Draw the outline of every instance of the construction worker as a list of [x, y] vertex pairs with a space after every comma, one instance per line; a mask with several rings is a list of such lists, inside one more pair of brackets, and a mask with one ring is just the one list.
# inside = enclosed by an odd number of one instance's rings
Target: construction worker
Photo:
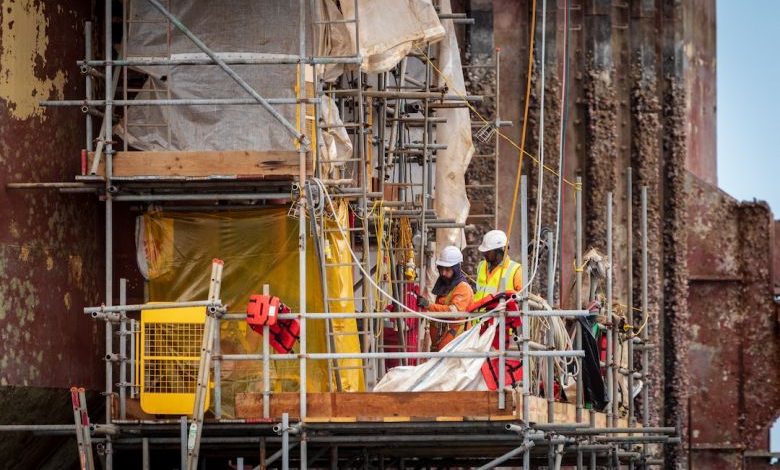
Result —
[[482, 242], [478, 249], [483, 254], [484, 260], [480, 261], [477, 268], [476, 290], [473, 301], [478, 301], [490, 295], [509, 290], [517, 292], [522, 291], [522, 275], [519, 263], [512, 261], [507, 255], [507, 234], [500, 230], [491, 230], [484, 235]]
[[[465, 312], [473, 300], [473, 291], [462, 268], [463, 256], [460, 250], [454, 246], [447, 246], [441, 252], [435, 263], [440, 274], [431, 292], [436, 296], [436, 302], [431, 304], [425, 296], [417, 296], [417, 306], [430, 312]], [[463, 330], [463, 323], [451, 323], [435, 322], [430, 326], [431, 344], [431, 351], [439, 351]]]

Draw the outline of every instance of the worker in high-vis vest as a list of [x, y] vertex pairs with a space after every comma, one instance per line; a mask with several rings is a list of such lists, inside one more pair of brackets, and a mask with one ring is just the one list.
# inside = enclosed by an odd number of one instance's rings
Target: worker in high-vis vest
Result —
[[[473, 291], [462, 268], [463, 256], [460, 250], [454, 246], [447, 246], [441, 252], [436, 261], [436, 265], [439, 275], [433, 287], [431, 293], [436, 296], [436, 301], [432, 304], [425, 296], [417, 296], [417, 306], [430, 312], [465, 312], [473, 300]], [[433, 322], [430, 326], [431, 344], [431, 351], [439, 351], [463, 330], [463, 323], [453, 323]]]
[[484, 258], [477, 266], [476, 290], [473, 301], [478, 301], [490, 295], [510, 290], [517, 292], [522, 291], [522, 275], [519, 263], [511, 260], [506, 253], [507, 247], [507, 234], [500, 230], [491, 230], [484, 235], [482, 242], [478, 249], [482, 253]]

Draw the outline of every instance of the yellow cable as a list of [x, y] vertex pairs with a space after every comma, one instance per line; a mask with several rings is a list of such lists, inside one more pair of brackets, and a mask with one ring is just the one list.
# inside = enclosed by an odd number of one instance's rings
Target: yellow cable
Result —
[[528, 57], [526, 89], [521, 136], [518, 159], [518, 168], [514, 188], [512, 201], [512, 208], [510, 212], [510, 217], [507, 230], [507, 238], [509, 241], [512, 232], [515, 215], [515, 206], [518, 198], [519, 186], [521, 178], [523, 158], [523, 150], [525, 146], [528, 116], [530, 104], [530, 96], [532, 81], [533, 61], [535, 37], [536, 13], [536, 0], [532, 1], [532, 12], [529, 53]]
[[[447, 83], [448, 87], [452, 89], [457, 96], [461, 98], [469, 109], [485, 124], [492, 124], [488, 120], [475, 109], [467, 100], [467, 96], [459, 92], [447, 77], [432, 61], [422, 50], [418, 49], [417, 51]], [[537, 157], [524, 150], [509, 137], [502, 133], [500, 130], [496, 129], [496, 134], [505, 140], [511, 145], [525, 156], [531, 159], [537, 165], [541, 163]], [[559, 176], [559, 172], [545, 164], [542, 168], [555, 176]], [[562, 178], [565, 184], [575, 187], [576, 183], [564, 178]]]

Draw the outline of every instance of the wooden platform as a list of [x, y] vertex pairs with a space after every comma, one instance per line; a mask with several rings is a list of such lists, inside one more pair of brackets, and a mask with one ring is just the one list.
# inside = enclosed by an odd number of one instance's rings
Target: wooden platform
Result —
[[[359, 422], [363, 421], [382, 422], [427, 421], [513, 421], [522, 419], [522, 397], [508, 392], [506, 410], [499, 410], [497, 392], [404, 392], [382, 393], [308, 393], [307, 398], [307, 413], [306, 422]], [[299, 393], [276, 393], [271, 396], [270, 405], [271, 420], [278, 421], [286, 411], [292, 420], [299, 420]], [[262, 419], [262, 393], [238, 393], [236, 397], [236, 413], [238, 418], [252, 420]], [[547, 423], [547, 401], [540, 397], [530, 397], [530, 421], [536, 423]], [[554, 403], [555, 422], [576, 423], [576, 406], [568, 403]], [[606, 414], [596, 412], [596, 426], [603, 427], [607, 425]], [[583, 422], [588, 423], [590, 419], [590, 410], [583, 410]], [[627, 426], [626, 419], [621, 419], [615, 426]]]
[[[241, 150], [237, 151], [158, 151], [152, 152], [140, 151], [118, 152], [113, 155], [113, 176], [118, 178], [149, 177], [157, 177], [161, 179], [192, 178], [218, 178], [233, 177], [239, 179], [291, 179], [299, 175], [299, 155], [297, 151], [260, 151]], [[98, 176], [105, 176], [105, 159], [101, 158], [98, 171]], [[311, 158], [307, 155], [307, 174], [312, 174]], [[95, 154], [90, 154], [90, 167]]]

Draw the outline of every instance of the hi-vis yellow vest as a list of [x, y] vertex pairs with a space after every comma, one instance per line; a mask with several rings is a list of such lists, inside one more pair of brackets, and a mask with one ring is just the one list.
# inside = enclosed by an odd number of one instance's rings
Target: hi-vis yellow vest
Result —
[[478, 265], [477, 270], [476, 291], [474, 295], [474, 302], [478, 301], [490, 295], [496, 294], [498, 292], [503, 292], [509, 289], [514, 289], [513, 282], [515, 274], [521, 266], [520, 264], [511, 260], [505, 261], [503, 267], [496, 268], [492, 276], [489, 276], [487, 262], [483, 259]]

